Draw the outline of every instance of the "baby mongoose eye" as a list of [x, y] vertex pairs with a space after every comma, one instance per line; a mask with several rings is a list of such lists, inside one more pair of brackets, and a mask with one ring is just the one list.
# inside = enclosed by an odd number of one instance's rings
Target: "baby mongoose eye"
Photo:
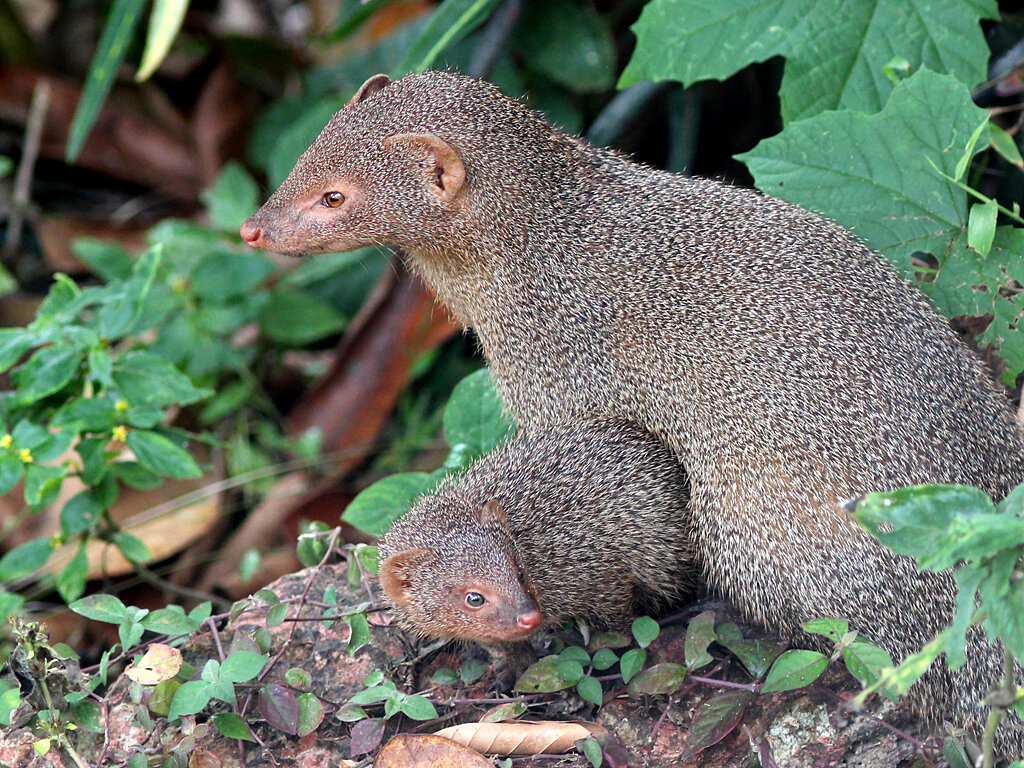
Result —
[[520, 583], [525, 583], [525, 573], [521, 567], [517, 571], [517, 577]]
[[321, 204], [327, 207], [334, 208], [338, 207], [344, 203], [346, 197], [340, 192], [336, 191], [332, 191], [324, 194], [321, 201]]
[[468, 606], [472, 608], [480, 608], [485, 604], [486, 600], [480, 593], [474, 592], [468, 592], [465, 597], [465, 601]]

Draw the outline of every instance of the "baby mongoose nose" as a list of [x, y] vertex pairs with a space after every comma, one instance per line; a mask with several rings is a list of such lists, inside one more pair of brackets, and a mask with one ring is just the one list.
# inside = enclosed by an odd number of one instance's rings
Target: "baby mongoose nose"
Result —
[[243, 240], [253, 246], [257, 246], [262, 237], [262, 230], [250, 221], [246, 221], [240, 228], [240, 234]]
[[543, 621], [543, 615], [539, 609], [534, 609], [524, 613], [517, 615], [517, 624], [522, 630], [531, 631], [537, 628]]

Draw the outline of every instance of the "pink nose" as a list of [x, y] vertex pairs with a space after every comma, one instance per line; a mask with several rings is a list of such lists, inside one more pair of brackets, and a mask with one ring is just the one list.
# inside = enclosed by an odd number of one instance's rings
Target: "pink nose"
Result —
[[526, 631], [531, 631], [540, 626], [543, 621], [543, 615], [540, 610], [534, 609], [525, 613], [519, 614], [516, 620], [519, 627]]
[[262, 239], [262, 230], [249, 220], [244, 223], [240, 229], [240, 235], [245, 242], [252, 246], [257, 247]]

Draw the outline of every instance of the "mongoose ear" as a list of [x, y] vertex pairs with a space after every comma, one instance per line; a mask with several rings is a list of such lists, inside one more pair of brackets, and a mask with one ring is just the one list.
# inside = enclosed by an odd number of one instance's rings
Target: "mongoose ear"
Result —
[[458, 153], [450, 144], [431, 134], [410, 134], [396, 134], [385, 139], [385, 143], [397, 143], [407, 147], [423, 173], [423, 180], [431, 192], [435, 194], [444, 202], [449, 203], [455, 200], [463, 186], [466, 178], [465, 167]]
[[371, 77], [365, 81], [353, 97], [349, 101], [345, 106], [352, 106], [361, 102], [375, 93], [382, 90], [389, 85], [393, 81], [385, 74], [378, 74]]
[[381, 585], [388, 596], [399, 608], [406, 608], [412, 599], [413, 584], [420, 569], [435, 558], [434, 551], [423, 548], [402, 551], [388, 557], [380, 564], [379, 577]]
[[479, 508], [474, 508], [475, 514], [479, 523], [484, 526], [491, 525], [496, 525], [502, 527], [507, 527], [507, 520], [499, 499], [494, 498], [488, 501]]

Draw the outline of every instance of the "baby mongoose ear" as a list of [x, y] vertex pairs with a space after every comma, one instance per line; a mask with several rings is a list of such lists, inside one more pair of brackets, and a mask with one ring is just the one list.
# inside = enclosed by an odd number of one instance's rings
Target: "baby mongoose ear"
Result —
[[388, 557], [380, 564], [379, 577], [381, 585], [388, 597], [400, 608], [406, 608], [412, 599], [413, 584], [419, 570], [436, 557], [430, 549], [421, 548], [402, 551]]
[[371, 77], [365, 81], [353, 97], [349, 101], [345, 106], [352, 106], [361, 102], [370, 96], [388, 86], [393, 81], [385, 74], [378, 74]]
[[495, 498], [488, 501], [480, 507], [474, 508], [475, 514], [479, 523], [484, 526], [491, 525], [495, 525], [503, 527], [507, 527], [507, 520], [501, 504], [499, 500]]
[[435, 194], [444, 202], [449, 203], [455, 200], [463, 186], [466, 178], [465, 167], [458, 153], [450, 144], [431, 134], [417, 134], [407, 133], [388, 137], [384, 142], [403, 144], [408, 148], [423, 174], [423, 180], [431, 192]]

